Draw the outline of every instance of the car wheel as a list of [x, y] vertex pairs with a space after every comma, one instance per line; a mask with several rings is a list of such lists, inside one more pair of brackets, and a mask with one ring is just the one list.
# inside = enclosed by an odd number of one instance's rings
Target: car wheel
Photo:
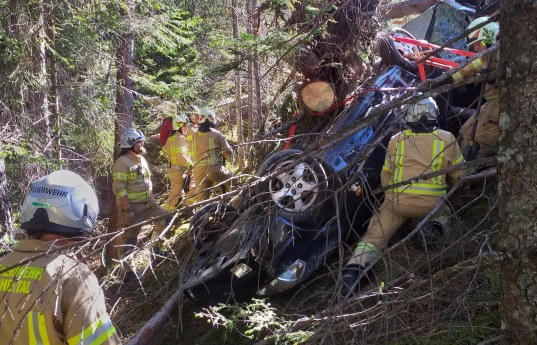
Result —
[[215, 202], [202, 207], [193, 217], [189, 229], [189, 235], [194, 247], [199, 250], [202, 247], [207, 243], [217, 240], [220, 235], [227, 230], [229, 226], [233, 223], [238, 216], [238, 213], [236, 209], [227, 203], [219, 202]]
[[274, 207], [279, 214], [294, 222], [298, 222], [310, 219], [317, 214], [327, 198], [328, 180], [327, 175], [321, 163], [314, 158], [300, 159], [301, 150], [290, 149], [282, 151], [268, 157], [261, 165], [258, 170], [257, 174], [262, 177], [274, 173], [274, 175], [259, 184], [257, 190], [257, 200], [264, 206]]
[[399, 66], [408, 71], [415, 74], [418, 72], [417, 64], [414, 62], [405, 58], [403, 55], [404, 53], [397, 49], [393, 40], [387, 37], [381, 36], [378, 40], [379, 53], [382, 59], [383, 64], [388, 65], [395, 65]]

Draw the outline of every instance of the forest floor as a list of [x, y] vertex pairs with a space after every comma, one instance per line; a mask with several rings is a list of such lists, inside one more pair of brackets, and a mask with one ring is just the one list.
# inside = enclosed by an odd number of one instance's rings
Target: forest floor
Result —
[[[203, 309], [186, 299], [175, 315], [170, 315], [168, 322], [151, 344], [236, 344], [256, 344], [267, 336], [272, 340], [267, 343], [298, 344], [310, 338], [307, 343], [346, 343], [382, 343], [391, 338], [379, 338], [378, 329], [401, 327], [407, 331], [394, 333], [390, 343], [399, 345], [422, 344], [450, 345], [455, 344], [478, 344], [498, 336], [500, 327], [498, 305], [500, 293], [499, 266], [486, 258], [494, 255], [494, 238], [497, 227], [497, 212], [489, 213], [496, 197], [495, 189], [490, 182], [487, 186], [477, 185], [466, 187], [452, 202], [454, 207], [459, 210], [452, 228], [438, 247], [428, 251], [421, 250], [410, 240], [392, 252], [379, 268], [378, 280], [387, 286], [371, 287], [368, 292], [380, 291], [382, 296], [369, 300], [357, 298], [343, 303], [336, 298], [337, 262], [320, 272], [317, 278], [287, 293], [265, 300], [252, 300], [248, 303], [231, 305], [223, 309]], [[125, 281], [119, 278], [106, 281], [105, 287], [112, 318], [125, 342], [164, 304], [177, 286], [179, 277], [178, 260], [182, 260], [179, 248], [184, 251], [184, 243], [175, 242], [176, 258], [156, 259], [139, 280]], [[386, 320], [369, 322], [368, 326], [358, 332], [350, 327], [353, 323], [345, 320], [313, 323], [299, 331], [308, 331], [299, 340], [283, 337], [281, 333], [296, 331], [294, 321], [327, 312], [338, 315], [356, 315], [367, 310], [372, 310], [389, 300], [395, 304], [383, 310]], [[261, 326], [248, 322], [253, 318], [252, 309], [270, 318]], [[139, 255], [140, 266], [147, 266], [148, 252]], [[185, 223], [175, 230], [183, 234], [189, 226]], [[392, 301], [388, 296], [395, 291], [400, 296]], [[325, 339], [329, 332], [334, 332], [330, 341]], [[399, 311], [395, 306], [402, 303], [405, 307]], [[188, 241], [186, 236], [179, 236], [179, 241]], [[401, 280], [402, 276], [411, 276], [407, 281]], [[402, 232], [393, 241], [404, 236]]]

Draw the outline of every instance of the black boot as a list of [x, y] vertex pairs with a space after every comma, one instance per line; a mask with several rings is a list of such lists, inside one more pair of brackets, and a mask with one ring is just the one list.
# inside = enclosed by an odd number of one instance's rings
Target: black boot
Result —
[[344, 298], [357, 292], [366, 285], [375, 280], [375, 276], [373, 271], [370, 266], [366, 269], [363, 265], [352, 264], [344, 267], [342, 271], [341, 280], [342, 280], [340, 296]]

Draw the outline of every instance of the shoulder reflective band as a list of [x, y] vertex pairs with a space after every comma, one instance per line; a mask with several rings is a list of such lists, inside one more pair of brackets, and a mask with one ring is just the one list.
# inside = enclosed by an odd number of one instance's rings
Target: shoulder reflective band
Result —
[[68, 345], [99, 345], [103, 343], [114, 334], [117, 333], [109, 318], [107, 316], [106, 318], [102, 318], [96, 321], [78, 334], [68, 339]]
[[128, 200], [136, 201], [140, 201], [145, 200], [148, 198], [148, 192], [129, 192], [127, 195]]
[[127, 173], [121, 172], [116, 172], [114, 173], [113, 174], [113, 180], [118, 181], [127, 181], [127, 177], [128, 177]]
[[452, 75], [452, 78], [454, 82], [458, 82], [462, 81], [465, 77], [468, 77], [474, 75], [478, 72], [483, 68], [485, 64], [483, 59], [481, 58], [477, 58], [479, 59], [474, 60], [468, 65], [464, 67], [463, 68]]
[[27, 315], [28, 332], [29, 338], [29, 345], [50, 345], [47, 330], [45, 316], [42, 312], [29, 312]]

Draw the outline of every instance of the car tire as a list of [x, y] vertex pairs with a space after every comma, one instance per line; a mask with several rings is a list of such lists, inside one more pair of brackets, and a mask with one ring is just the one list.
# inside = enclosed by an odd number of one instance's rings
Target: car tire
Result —
[[216, 241], [221, 234], [226, 231], [239, 215], [238, 211], [232, 206], [227, 203], [219, 202], [214, 202], [203, 207], [193, 216], [189, 228], [189, 235], [193, 245], [198, 250], [206, 244], [213, 241]]
[[408, 71], [415, 74], [418, 72], [417, 64], [416, 63], [405, 58], [396, 48], [394, 42], [390, 38], [382, 36], [378, 40], [379, 53], [382, 59], [383, 64], [388, 65], [395, 65], [399, 66]]
[[262, 178], [279, 169], [283, 172], [257, 184], [256, 193], [256, 200], [264, 210], [275, 210], [280, 215], [294, 222], [300, 222], [317, 218], [318, 212], [327, 199], [328, 179], [325, 169], [319, 161], [313, 158], [307, 158], [300, 161], [301, 150], [291, 149], [278, 152], [268, 157], [261, 165], [256, 174]]

